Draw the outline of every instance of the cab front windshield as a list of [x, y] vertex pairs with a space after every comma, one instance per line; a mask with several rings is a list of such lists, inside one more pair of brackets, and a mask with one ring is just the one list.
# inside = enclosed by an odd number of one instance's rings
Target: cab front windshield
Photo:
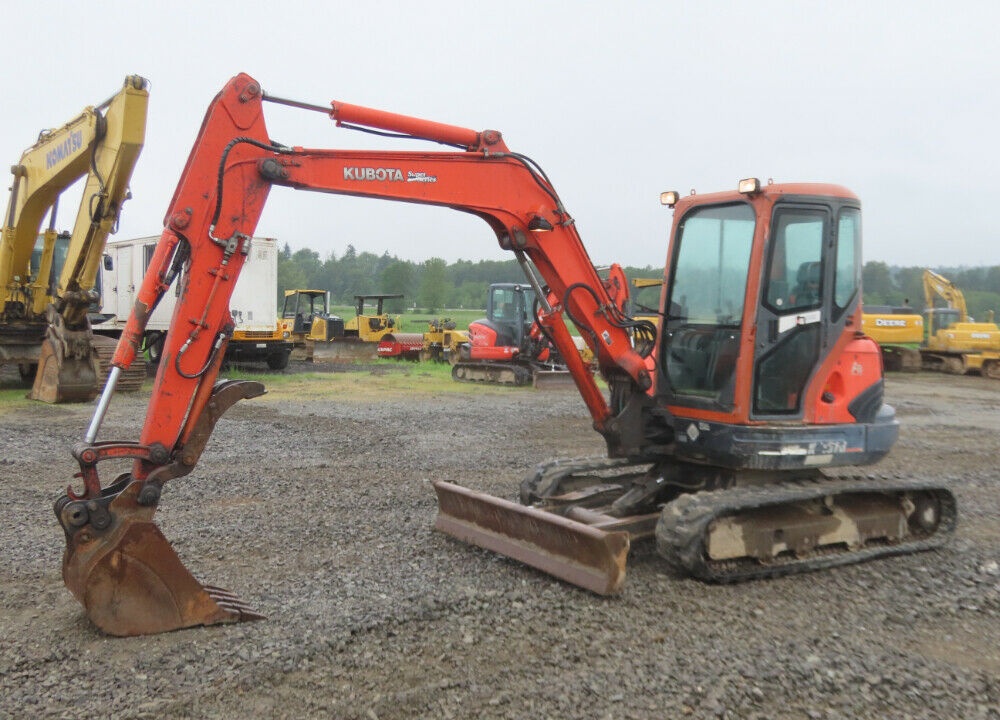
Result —
[[[56, 280], [62, 273], [69, 250], [70, 234], [64, 233], [57, 236], [53, 245], [52, 260], [48, 282], [50, 294], [56, 295]], [[37, 279], [41, 267], [44, 250], [44, 236], [39, 234], [30, 259], [30, 274]]]
[[283, 311], [283, 318], [290, 319], [300, 315], [307, 318], [317, 315], [322, 315], [326, 313], [326, 297], [325, 293], [307, 293], [301, 292], [294, 295], [286, 296]]
[[676, 240], [663, 353], [671, 389], [676, 395], [707, 399], [713, 404], [731, 405], [733, 401], [733, 385], [754, 227], [754, 212], [749, 205], [741, 203], [695, 208], [682, 220]]

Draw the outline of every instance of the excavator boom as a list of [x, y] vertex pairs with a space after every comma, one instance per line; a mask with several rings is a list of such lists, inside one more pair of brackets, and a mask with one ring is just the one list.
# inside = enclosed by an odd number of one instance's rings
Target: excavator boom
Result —
[[939, 298], [945, 302], [949, 308], [958, 310], [958, 322], [968, 322], [967, 307], [963, 292], [947, 278], [929, 269], [925, 269], [922, 276], [926, 308], [933, 308], [935, 304], [935, 299]]

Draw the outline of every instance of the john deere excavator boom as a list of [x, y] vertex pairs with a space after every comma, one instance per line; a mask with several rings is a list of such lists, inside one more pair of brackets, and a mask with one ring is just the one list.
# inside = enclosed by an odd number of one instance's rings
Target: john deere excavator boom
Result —
[[[42, 133], [37, 141], [11, 169], [14, 177], [0, 244], [0, 362], [18, 363], [23, 368], [37, 367], [30, 397], [47, 402], [87, 401], [96, 397], [102, 376], [99, 351], [115, 342], [93, 337], [87, 316], [88, 307], [96, 299], [95, 280], [107, 237], [116, 230], [123, 203], [129, 196], [128, 184], [144, 141], [148, 95], [146, 79], [130, 75], [119, 92], [96, 107], [89, 107], [63, 127]], [[62, 258], [57, 262], [56, 212], [61, 194], [85, 176], [82, 200]], [[32, 268], [32, 254], [41, 233], [42, 244], [39, 266]], [[47, 229], [41, 230], [46, 214], [50, 216]]]
[[[821, 219], [857, 204], [845, 191], [827, 186], [795, 186], [717, 198], [725, 222], [737, 207], [734, 229], [708, 226], [705, 238], [729, 238], [735, 228], [747, 264], [736, 271], [754, 280], [740, 284], [728, 267], [718, 295], [714, 329], [676, 325], [684, 308], [664, 314], [670, 330], [683, 335], [684, 345], [658, 347], [653, 324], [626, 317], [627, 284], [619, 268], [602, 282], [585, 250], [572, 219], [548, 179], [533, 161], [508, 149], [497, 131], [475, 131], [337, 102], [325, 107], [267, 96], [249, 75], [233, 77], [210, 106], [164, 221], [166, 225], [113, 360], [113, 368], [83, 442], [74, 450], [84, 488], [69, 488], [54, 508], [66, 534], [64, 580], [98, 626], [111, 634], [130, 635], [261, 617], [228, 592], [198, 583], [184, 567], [152, 520], [166, 481], [191, 473], [220, 415], [237, 400], [264, 392], [257, 382], [216, 382], [232, 323], [227, 305], [272, 186], [443, 206], [478, 215], [492, 227], [501, 246], [515, 253], [541, 303], [537, 319], [565, 360], [597, 429], [607, 443], [609, 460], [543, 466], [522, 488], [522, 505], [437, 482], [440, 530], [495, 549], [597, 592], [612, 592], [620, 586], [630, 539], [652, 535], [657, 506], [690, 489], [724, 489], [745, 466], [760, 485], [774, 480], [764, 471], [806, 467], [800, 481], [814, 483], [804, 490], [746, 498], [758, 515], [743, 517], [733, 495], [700, 497], [699, 520], [723, 514], [724, 539], [695, 531], [686, 512], [676, 513], [686, 553], [699, 555], [706, 540], [723, 560], [778, 555], [776, 544], [757, 537], [760, 524], [784, 530], [774, 507], [793, 495], [800, 525], [809, 527], [809, 513], [823, 517], [823, 529], [840, 544], [904, 533], [909, 502], [928, 527], [942, 514], [933, 491], [924, 504], [911, 502], [908, 488], [892, 487], [857, 540], [858, 513], [816, 489], [816, 466], [872, 462], [886, 453], [895, 436], [895, 419], [881, 407], [881, 376], [876, 347], [845, 331], [847, 322], [861, 323], [856, 284], [834, 320], [823, 321], [818, 300], [799, 300], [790, 313], [773, 304], [770, 316], [758, 317], [756, 303], [734, 305], [736, 289], [758, 292], [764, 227], [752, 218], [790, 199], [812, 209], [825, 190], [834, 197]], [[145, 319], [174, 280], [181, 289], [138, 442], [95, 442], [119, 375], [138, 354]], [[279, 145], [269, 138], [262, 115], [265, 100], [324, 113], [341, 127], [374, 130], [453, 146], [452, 152], [321, 150]], [[761, 390], [757, 417], [742, 397], [750, 392], [753, 356], [738, 349], [757, 345], [749, 334], [740, 341], [740, 325], [772, 328], [771, 357], [805, 357], [806, 363], [785, 385], [775, 380]], [[596, 383], [593, 369], [582, 361], [563, 317], [570, 317], [592, 350], [610, 395]], [[108, 458], [133, 458], [132, 470], [104, 487], [97, 464]], [[698, 368], [707, 383], [704, 347], [719, 344], [718, 377], [710, 388], [691, 384]], [[670, 404], [669, 386], [688, 376], [696, 400]], [[699, 299], [719, 279], [703, 271], [681, 302]], [[871, 491], [838, 489], [864, 510]], [[664, 369], [658, 358], [683, 354], [689, 366]], [[803, 529], [788, 541], [802, 551], [816, 534]], [[764, 358], [758, 374], [787, 376]], [[595, 471], [622, 471], [610, 481], [591, 477]], [[831, 264], [823, 285], [832, 303]], [[739, 259], [718, 249], [707, 257]], [[674, 405], [688, 417], [678, 422]]]

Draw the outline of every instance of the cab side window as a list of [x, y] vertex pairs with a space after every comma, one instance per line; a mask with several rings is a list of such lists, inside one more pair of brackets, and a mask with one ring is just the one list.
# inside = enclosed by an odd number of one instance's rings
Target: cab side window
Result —
[[860, 211], [855, 208], [845, 208], [841, 211], [838, 221], [838, 236], [834, 288], [834, 320], [837, 320], [852, 303], [861, 284], [861, 242]]

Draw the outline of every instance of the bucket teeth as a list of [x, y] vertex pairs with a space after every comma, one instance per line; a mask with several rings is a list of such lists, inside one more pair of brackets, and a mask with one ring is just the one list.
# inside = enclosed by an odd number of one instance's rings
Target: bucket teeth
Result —
[[223, 609], [239, 616], [238, 622], [265, 619], [265, 616], [260, 614], [231, 591], [216, 587], [207, 585], [202, 587], [212, 600]]
[[232, 602], [239, 602], [238, 596], [230, 591], [216, 586], [204, 585], [204, 589], [216, 600], [224, 600]]
[[126, 488], [111, 502], [105, 517], [111, 518], [108, 525], [99, 529], [88, 523], [81, 526], [74, 525], [66, 503], [57, 503], [61, 521], [67, 532], [67, 548], [62, 566], [65, 584], [83, 605], [91, 621], [105, 633], [120, 636], [145, 635], [198, 626], [258, 620], [264, 617], [230, 591], [214, 586], [202, 586], [185, 567], [169, 542], [152, 520], [153, 509], [136, 505], [133, 501], [134, 489]]

